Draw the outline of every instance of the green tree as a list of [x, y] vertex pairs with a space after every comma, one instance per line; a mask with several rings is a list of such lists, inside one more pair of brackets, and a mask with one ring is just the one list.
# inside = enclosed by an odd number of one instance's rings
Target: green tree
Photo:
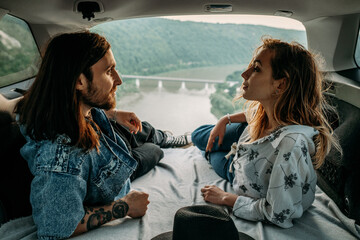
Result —
[[243, 80], [241, 76], [242, 71], [236, 71], [226, 77], [225, 83], [219, 84], [216, 85], [216, 92], [210, 95], [210, 101], [212, 106], [211, 109], [211, 113], [219, 119], [223, 116], [228, 113], [232, 113], [240, 111], [243, 109], [243, 102], [234, 102], [233, 100], [236, 96], [242, 84]]
[[[29, 68], [33, 68], [33, 72], [37, 72], [37, 65], [39, 61], [40, 55], [30, 30], [26, 23], [21, 20], [11, 16], [12, 15], [5, 15], [0, 22], [0, 67], [0, 77], [5, 76], [9, 74], [19, 72]], [[8, 84], [1, 81], [0, 86]], [[26, 77], [32, 77], [31, 75]], [[24, 80], [22, 79], [16, 79], [19, 80]]]

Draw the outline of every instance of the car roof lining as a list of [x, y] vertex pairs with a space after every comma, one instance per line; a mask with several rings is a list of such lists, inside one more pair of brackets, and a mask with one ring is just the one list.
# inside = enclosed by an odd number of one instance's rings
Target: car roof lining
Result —
[[0, 19], [8, 13], [9, 11], [5, 9], [1, 9], [0, 7]]
[[[304, 22], [323, 16], [332, 16], [357, 13], [360, 12], [360, 5], [358, 0], [345, 0], [341, 1], [335, 0], [299, 0], [285, 1], [281, 0], [277, 1], [259, 0], [255, 1], [238, 0], [225, 3], [233, 6], [232, 14], [274, 15], [277, 10], [284, 10], [293, 12], [292, 18]], [[211, 1], [195, 0], [172, 1], [164, 0], [139, 0], [135, 1], [121, 0], [96, 0], [103, 4], [104, 12], [97, 14], [96, 18], [100, 18], [109, 17], [115, 20], [125, 19], [137, 17], [143, 17], [173, 15], [181, 15], [185, 14], [194, 15], [205, 14], [204, 8], [206, 4], [215, 4]], [[75, 6], [78, 1], [58, 0], [49, 0], [44, 4], [35, 5], [33, 1], [23, 0], [2, 0], [0, 4], [1, 8], [8, 9], [13, 15], [26, 18], [29, 23], [36, 24], [42, 23], [49, 24], [55, 24], [61, 22], [64, 24], [72, 24], [89, 26], [89, 22], [85, 19], [82, 19], [82, 14], [76, 11]], [[94, 20], [91, 24], [97, 24]], [[32, 12], [27, 10], [32, 8]]]

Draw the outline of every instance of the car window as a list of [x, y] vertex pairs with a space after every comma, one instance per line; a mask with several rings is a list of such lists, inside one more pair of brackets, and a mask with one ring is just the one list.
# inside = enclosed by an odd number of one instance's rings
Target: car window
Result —
[[[121, 109], [135, 112], [140, 119], [148, 121], [158, 128], [172, 131], [176, 134], [181, 134], [187, 131], [193, 131], [196, 127], [206, 123], [213, 124], [221, 117], [228, 113], [241, 111], [243, 102], [233, 102], [233, 98], [237, 95], [243, 80], [241, 74], [247, 67], [255, 49], [260, 45], [262, 36], [269, 36], [290, 42], [296, 41], [307, 47], [305, 27], [297, 21], [297, 28], [284, 28], [291, 19], [278, 17], [268, 18], [259, 23], [259, 17], [253, 18], [257, 21], [244, 23], [220, 22], [210, 22], [212, 16], [204, 16], [205, 22], [196, 20], [176, 17], [153, 18], [133, 19], [101, 24], [90, 30], [104, 35], [110, 43], [117, 63], [117, 69], [122, 74], [123, 84], [117, 90], [117, 107]], [[272, 20], [281, 21], [277, 26], [266, 25]], [[252, 18], [247, 15], [246, 20]]]
[[355, 61], [358, 67], [360, 66], [360, 28], [359, 31], [358, 36], [357, 43], [355, 51]]
[[27, 24], [22, 20], [10, 15], [6, 15], [0, 19], [0, 87], [6, 86], [33, 77], [37, 73], [38, 69], [37, 65], [39, 61], [40, 55], [32, 34]]

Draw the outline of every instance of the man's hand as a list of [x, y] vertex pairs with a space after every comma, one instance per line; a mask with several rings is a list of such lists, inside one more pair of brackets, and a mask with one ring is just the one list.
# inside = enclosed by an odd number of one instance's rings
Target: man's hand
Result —
[[14, 110], [17, 103], [23, 98], [22, 96], [14, 99], [9, 100], [6, 98], [1, 94], [0, 95], [0, 111], [5, 111], [9, 113], [14, 119], [15, 117]]
[[113, 109], [106, 111], [107, 116], [111, 119], [115, 120], [118, 124], [122, 125], [128, 128], [131, 133], [133, 133], [137, 134], [139, 131], [142, 132], [142, 124], [140, 120], [134, 112], [123, 111], [114, 109]]
[[128, 213], [127, 215], [133, 218], [136, 218], [144, 216], [147, 210], [147, 205], [150, 203], [148, 199], [149, 195], [146, 193], [137, 191], [133, 191], [129, 192], [122, 200], [126, 202], [128, 204], [129, 208]]

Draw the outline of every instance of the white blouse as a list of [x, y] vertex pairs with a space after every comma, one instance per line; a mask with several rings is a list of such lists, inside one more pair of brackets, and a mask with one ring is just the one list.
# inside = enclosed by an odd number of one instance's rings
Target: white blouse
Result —
[[314, 200], [317, 177], [313, 167], [311, 157], [315, 152], [315, 146], [313, 138], [319, 132], [312, 127], [300, 125], [290, 125], [283, 127], [264, 137], [253, 142], [249, 143], [249, 126], [245, 129], [237, 144], [233, 146], [233, 151], [235, 155], [232, 163], [235, 176], [233, 183], [234, 190], [239, 195], [233, 207], [233, 214], [237, 217], [249, 220], [258, 221], [268, 221], [284, 228], [288, 228], [293, 226], [292, 219], [300, 218], [305, 210], [310, 207]]

